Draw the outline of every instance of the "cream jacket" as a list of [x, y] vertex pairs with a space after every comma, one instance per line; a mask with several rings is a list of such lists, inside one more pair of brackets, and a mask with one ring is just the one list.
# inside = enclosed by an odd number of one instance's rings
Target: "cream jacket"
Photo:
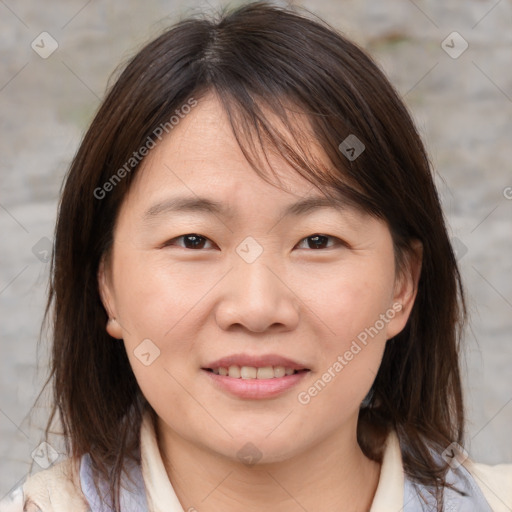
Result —
[[[95, 501], [91, 487], [86, 482], [83, 464], [68, 459], [29, 477], [22, 486], [15, 490], [0, 503], [0, 512], [107, 512], [110, 508], [104, 508]], [[133, 501], [130, 497], [123, 505], [123, 512], [186, 512], [195, 511], [193, 507], [183, 508], [168, 478], [158, 447], [154, 429], [150, 417], [145, 415], [141, 430], [141, 453], [140, 484], [138, 500]], [[512, 464], [504, 464], [493, 466], [475, 463], [467, 458], [460, 468], [466, 475], [470, 475], [465, 488], [477, 494], [469, 498], [457, 498], [450, 502], [445, 502], [445, 511], [512, 512]], [[391, 432], [386, 443], [379, 482], [370, 512], [413, 512], [422, 510], [416, 489], [404, 476], [400, 449], [396, 432]]]

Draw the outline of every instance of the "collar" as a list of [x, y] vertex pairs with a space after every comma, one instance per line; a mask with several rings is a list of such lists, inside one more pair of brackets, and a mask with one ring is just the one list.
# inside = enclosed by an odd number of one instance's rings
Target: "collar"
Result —
[[401, 452], [398, 437], [393, 429], [388, 435], [384, 451], [379, 481], [370, 512], [389, 512], [389, 510], [402, 510], [404, 506], [404, 476]]
[[149, 512], [184, 512], [182, 507], [170, 482], [162, 460], [157, 441], [152, 417], [150, 412], [146, 412], [143, 419], [141, 429], [141, 443], [140, 448], [141, 452], [142, 472], [144, 481], [146, 488], [146, 495]]
[[[147, 412], [143, 419], [141, 430], [141, 450], [142, 472], [145, 485], [149, 512], [184, 512], [182, 507], [168, 478], [159, 449], [151, 415]], [[402, 510], [404, 502], [404, 477], [400, 447], [396, 433], [392, 431], [387, 437], [378, 485], [371, 508], [369, 512], [389, 512], [389, 510]]]

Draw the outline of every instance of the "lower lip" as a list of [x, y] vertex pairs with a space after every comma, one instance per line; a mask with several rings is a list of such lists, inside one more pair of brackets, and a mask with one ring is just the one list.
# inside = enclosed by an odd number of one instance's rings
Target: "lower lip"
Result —
[[250, 379], [234, 378], [226, 376], [222, 376], [203, 369], [201, 370], [210, 379], [214, 386], [235, 396], [248, 399], [265, 399], [275, 397], [297, 385], [310, 371], [304, 371], [283, 377], [267, 379]]

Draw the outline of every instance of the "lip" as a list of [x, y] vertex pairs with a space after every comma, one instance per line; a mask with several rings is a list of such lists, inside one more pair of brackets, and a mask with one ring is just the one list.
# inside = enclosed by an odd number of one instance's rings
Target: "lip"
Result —
[[275, 366], [282, 366], [296, 370], [310, 369], [307, 366], [291, 359], [275, 354], [258, 355], [238, 354], [234, 354], [214, 361], [202, 366], [202, 369], [213, 369], [221, 367], [228, 367], [232, 365], [256, 367]]
[[245, 379], [219, 375], [202, 368], [201, 373], [205, 375], [216, 388], [231, 395], [245, 399], [269, 399], [277, 396], [297, 385], [310, 371], [303, 371], [290, 375], [276, 378], [264, 379]]

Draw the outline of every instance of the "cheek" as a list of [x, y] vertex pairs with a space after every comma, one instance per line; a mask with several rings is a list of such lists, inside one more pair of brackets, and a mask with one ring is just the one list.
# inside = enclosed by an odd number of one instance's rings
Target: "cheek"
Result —
[[317, 338], [319, 359], [320, 364], [305, 387], [301, 388], [297, 396], [297, 400], [308, 414], [321, 418], [326, 430], [333, 428], [356, 412], [371, 387], [380, 366], [386, 343], [386, 326], [392, 315], [386, 317], [393, 286], [393, 276], [385, 273], [381, 267], [368, 265], [365, 270], [352, 268], [346, 272], [340, 272], [335, 279], [328, 281], [323, 288], [324, 293], [316, 295], [316, 306], [325, 329], [324, 335]]
[[317, 313], [329, 334], [324, 339], [326, 352], [330, 354], [333, 350], [337, 352], [346, 350], [352, 341], [358, 337], [364, 338], [364, 333], [371, 329], [373, 334], [376, 321], [379, 335], [385, 336], [385, 330], [378, 320], [389, 308], [393, 290], [394, 276], [385, 265], [380, 264], [366, 265], [362, 261], [362, 265], [354, 265], [337, 273], [335, 278], [316, 280], [317, 284], [321, 283], [322, 287], [317, 287], [315, 292], [310, 295], [313, 310]]
[[390, 300], [393, 291], [394, 275], [390, 270], [386, 260], [370, 264], [366, 261], [336, 273], [336, 279], [322, 279], [317, 282], [322, 282], [322, 288], [310, 297], [315, 304], [312, 308], [318, 315], [323, 325], [325, 335], [317, 337], [319, 360], [318, 370], [311, 377], [308, 387], [300, 390], [303, 394], [298, 396], [298, 402], [310, 409], [311, 413], [320, 415], [330, 421], [326, 416], [327, 411], [331, 411], [328, 415], [334, 422], [339, 421], [350, 411], [355, 411], [368, 392], [379, 368], [386, 343], [386, 327], [396, 312], [390, 310]]
[[371, 387], [379, 368], [386, 343], [380, 339], [375, 339], [365, 347], [361, 345], [356, 349], [357, 353], [347, 350], [351, 355], [349, 361], [346, 352], [342, 352], [333, 357], [329, 365], [325, 367], [323, 372], [312, 376], [309, 386], [298, 391], [297, 399], [302, 415], [320, 420], [314, 424], [306, 423], [305, 427], [310, 430], [309, 435], [326, 434], [338, 428], [342, 424], [357, 416], [361, 404]]
[[119, 314], [125, 324], [128, 340], [132, 337], [153, 337], [162, 341], [171, 336], [175, 330], [179, 328], [183, 318], [190, 324], [190, 318], [196, 316], [201, 309], [197, 306], [206, 291], [214, 285], [216, 277], [211, 273], [198, 275], [193, 266], [190, 271], [184, 271], [183, 265], [173, 264], [161, 257], [155, 257], [143, 251], [123, 256], [119, 256], [117, 268], [117, 280], [116, 295]]
[[151, 403], [180, 403], [183, 396], [183, 389], [179, 383], [186, 382], [191, 366], [196, 365], [195, 341], [202, 319], [197, 316], [201, 308], [194, 307], [204, 294], [204, 286], [208, 284], [206, 280], [195, 280], [181, 272], [176, 272], [171, 267], [156, 263], [141, 253], [118, 258], [117, 265], [116, 305], [124, 331], [124, 343], [133, 371], [143, 393]]

